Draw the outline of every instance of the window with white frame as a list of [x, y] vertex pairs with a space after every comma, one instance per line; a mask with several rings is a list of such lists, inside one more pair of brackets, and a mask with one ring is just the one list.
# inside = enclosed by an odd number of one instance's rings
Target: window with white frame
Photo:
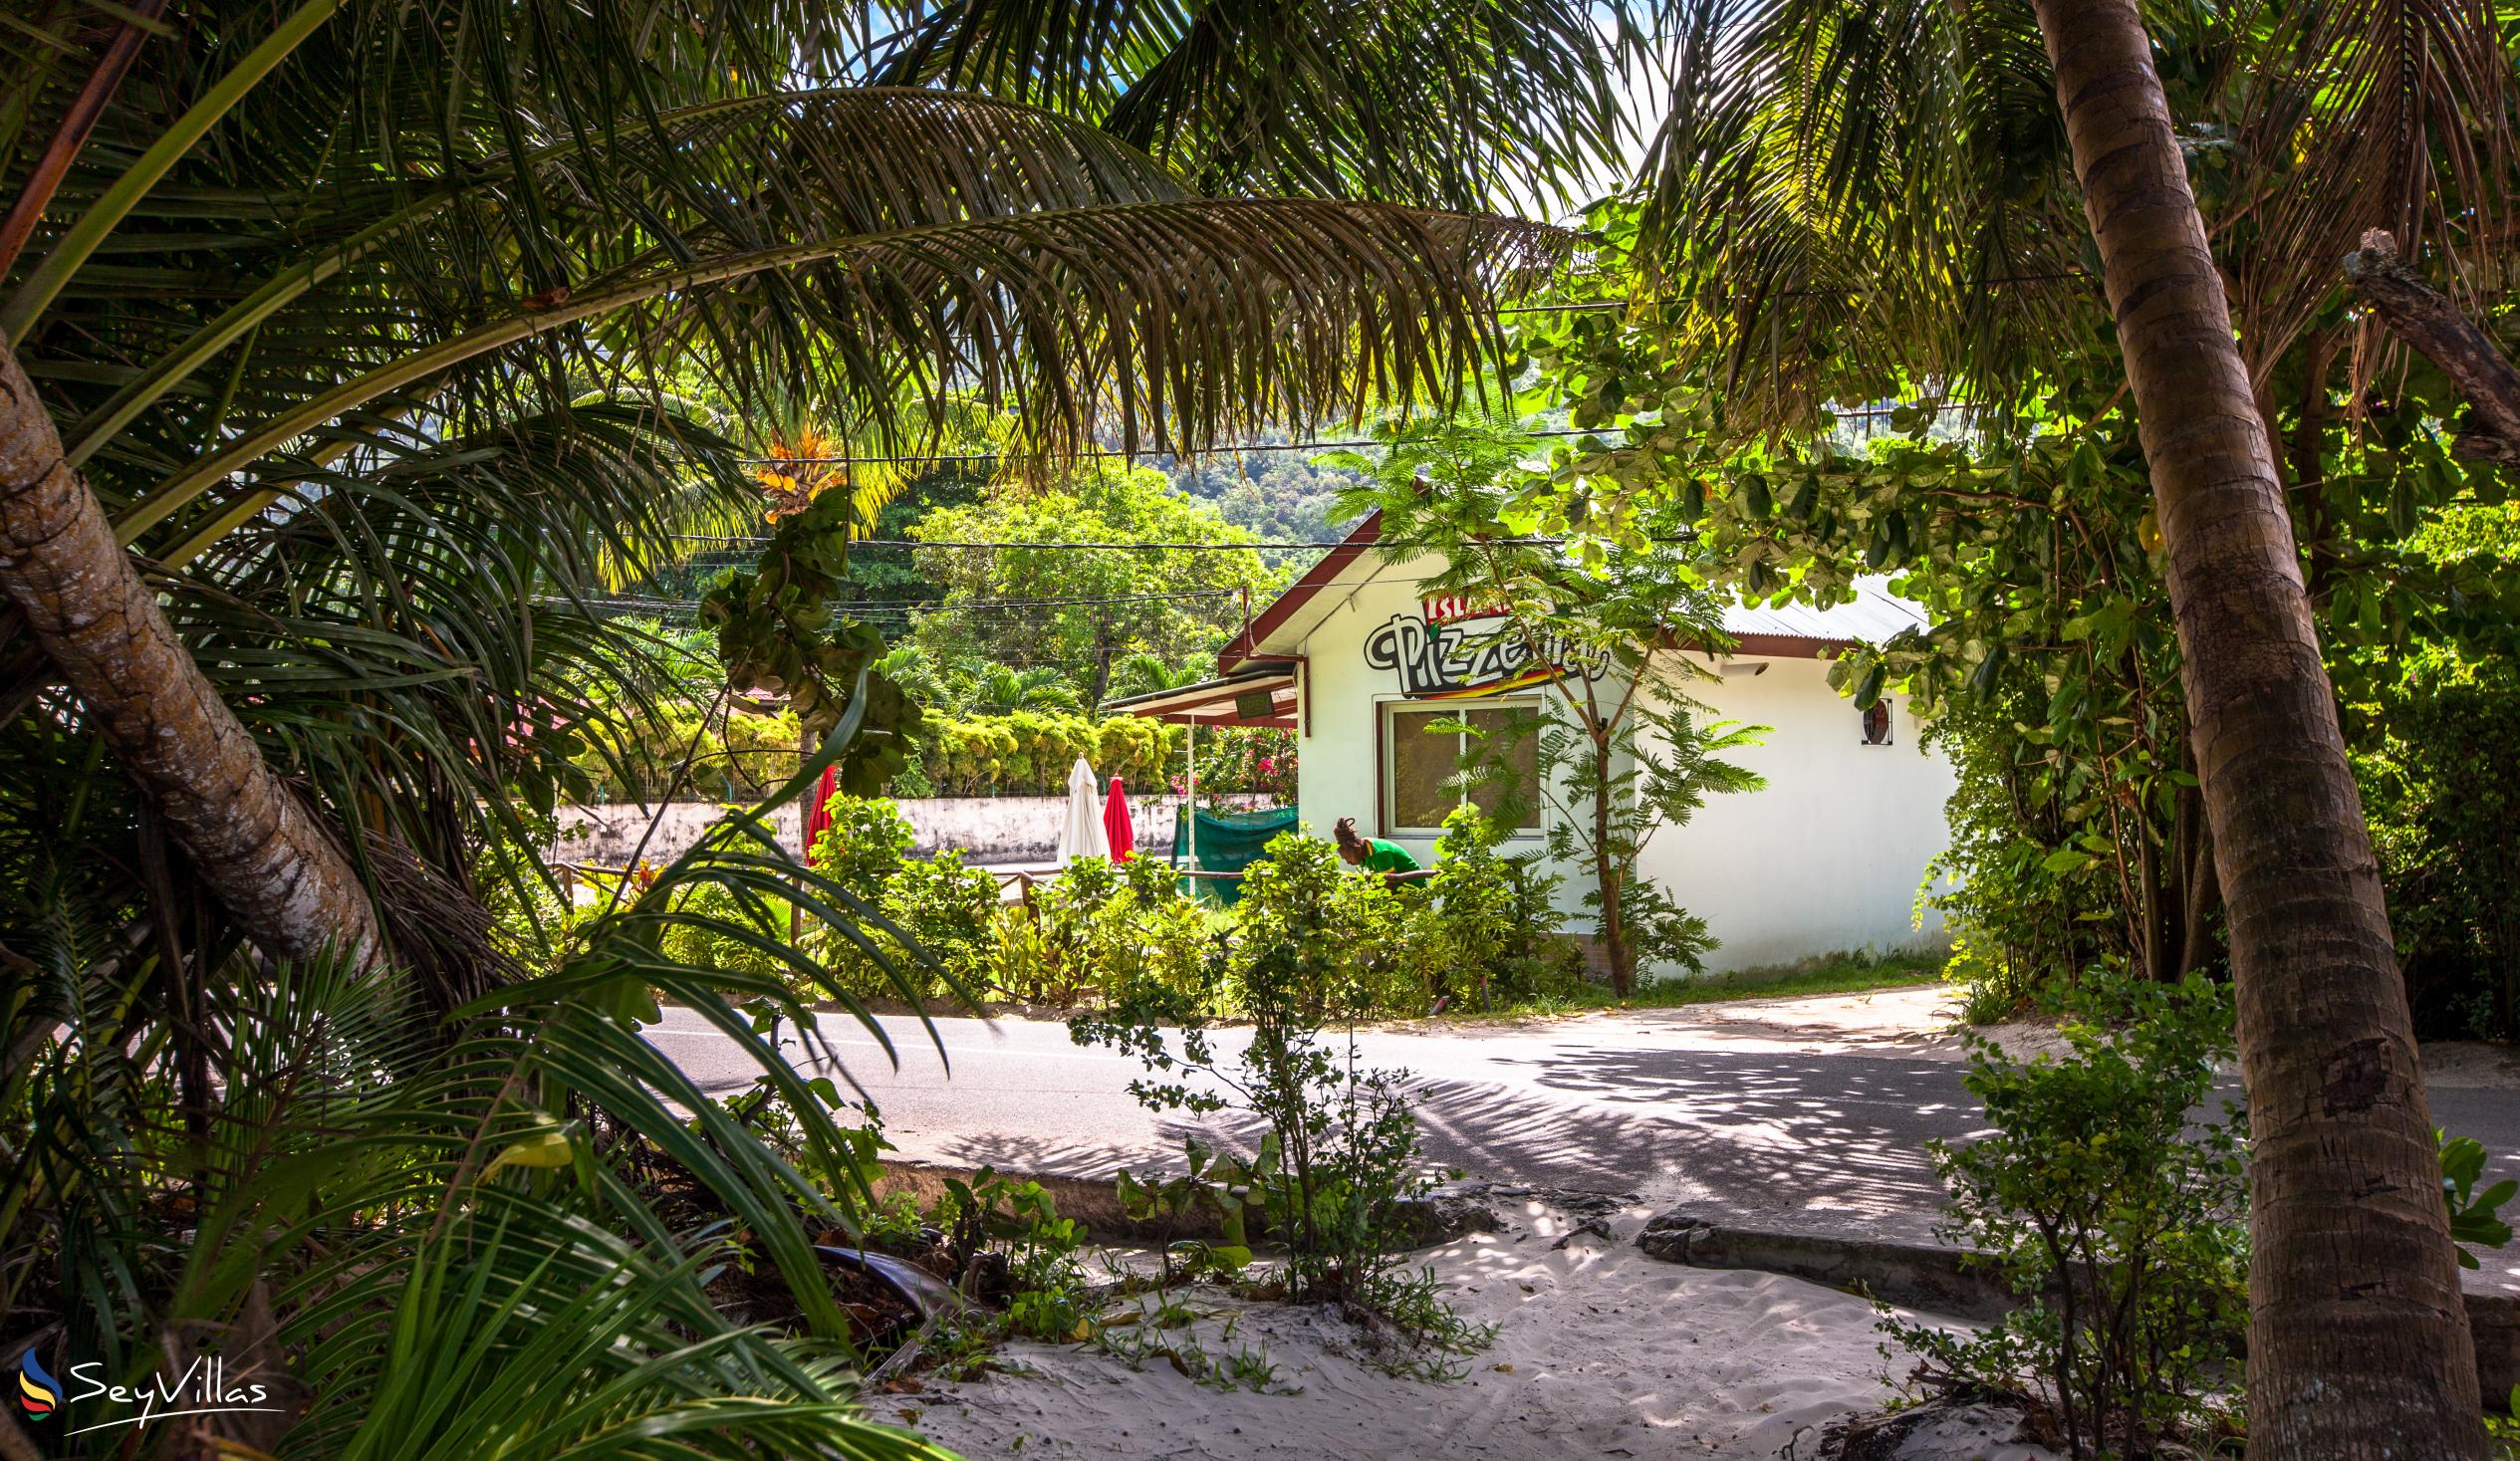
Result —
[[[1381, 706], [1381, 824], [1386, 834], [1438, 834], [1446, 816], [1466, 801], [1494, 816], [1507, 795], [1508, 784], [1517, 790], [1521, 809], [1517, 830], [1534, 832], [1542, 826], [1537, 783], [1539, 742], [1537, 729], [1510, 733], [1516, 726], [1527, 726], [1541, 714], [1537, 700], [1479, 702], [1478, 706], [1417, 702], [1386, 702]], [[1464, 756], [1476, 746], [1500, 773], [1469, 787], [1447, 786], [1459, 773]]]
[[1884, 746], [1891, 744], [1893, 723], [1890, 701], [1888, 697], [1884, 697], [1862, 711], [1860, 724], [1863, 743], [1867, 745]]

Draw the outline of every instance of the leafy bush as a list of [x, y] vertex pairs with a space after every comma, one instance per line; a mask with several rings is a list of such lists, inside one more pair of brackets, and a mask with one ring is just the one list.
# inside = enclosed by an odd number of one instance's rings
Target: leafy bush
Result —
[[2061, 785], [2048, 748], [2020, 735], [2008, 710], [1964, 698], [1953, 701], [1924, 730], [1925, 743], [1949, 757], [1957, 782], [1945, 807], [1950, 843], [1930, 863], [1918, 902], [1939, 908], [1952, 934], [1953, 953], [1946, 973], [1965, 987], [1964, 1014], [1975, 1025], [2007, 1018], [2039, 999], [2046, 974], [2125, 962], [2124, 913], [2117, 879], [2082, 850], [2069, 848], [2081, 825], [2066, 814], [2090, 794], [2069, 772]]
[[1982, 1254], [2024, 1306], [1984, 1333], [1955, 1335], [1886, 1317], [1884, 1330], [1920, 1356], [1929, 1375], [2028, 1393], [2051, 1408], [2075, 1457], [2150, 1455], [2158, 1441], [2209, 1431], [2218, 1418], [2204, 1397], [2228, 1363], [2245, 1328], [2247, 1250], [2240, 1113], [2233, 1108], [2195, 1128], [2188, 1114], [2210, 1092], [2216, 1064], [2231, 1051], [2232, 1011], [2227, 991], [2198, 977], [2172, 986], [2086, 978], [2084, 997], [2113, 1009], [2116, 1024], [2067, 1023], [2071, 1055], [2023, 1062], [1976, 1035], [1968, 1087], [1984, 1103], [1993, 1133], [1963, 1145], [1932, 1143], [1933, 1160], [1953, 1192], [1942, 1236]]
[[986, 870], [966, 865], [959, 852], [948, 850], [930, 858], [905, 860], [884, 893], [881, 908], [886, 918], [910, 937], [911, 943], [941, 967], [949, 982], [975, 994], [986, 987], [994, 966], [998, 939], [996, 925], [1001, 905], [999, 881]]
[[[1320, 952], [1326, 972], [1315, 984], [1324, 1019], [1424, 1015], [1439, 998], [1478, 1006], [1570, 994], [1582, 980], [1581, 961], [1551, 901], [1557, 879], [1534, 873], [1528, 859], [1503, 855], [1501, 830], [1468, 808], [1450, 820], [1431, 877], [1401, 886], [1348, 872], [1327, 841], [1282, 837], [1247, 876], [1240, 907], [1214, 911], [1185, 893], [1173, 868], [1155, 859], [1081, 860], [1035, 886], [1024, 903], [1002, 902], [995, 878], [949, 852], [925, 860], [908, 856], [911, 830], [886, 802], [836, 795], [828, 806], [834, 823], [815, 843], [813, 866], [879, 910], [908, 941], [870, 925], [855, 940], [821, 931], [808, 939], [832, 978], [856, 997], [943, 998], [956, 989], [1065, 1010], [1093, 997], [1121, 1005], [1141, 1000], [1148, 985], [1163, 998], [1186, 1001], [1198, 1019], [1218, 1018], [1245, 1009], [1257, 947], [1295, 925], [1328, 929]], [[740, 939], [707, 956], [747, 970]], [[692, 931], [693, 958], [718, 946]], [[773, 911], [784, 932], [785, 904]]]
[[915, 836], [889, 801], [835, 795], [826, 806], [833, 823], [815, 842], [811, 854], [814, 867], [873, 906], [897, 933], [868, 923], [852, 938], [820, 930], [810, 941], [835, 982], [857, 997], [947, 998], [983, 990], [994, 965], [999, 888], [991, 873], [965, 865], [959, 852], [949, 850], [925, 860], [907, 856]]
[[1002, 940], [993, 985], [1002, 996], [1024, 1002], [1068, 1008], [1102, 980], [1105, 937], [1110, 921], [1108, 906], [1121, 886], [1119, 865], [1103, 859], [1082, 859], [1065, 867], [1056, 878], [1033, 887], [1028, 904], [1007, 910], [1001, 917]]
[[2520, 763], [2520, 675], [2505, 658], [2466, 659], [2437, 646], [2403, 656], [2395, 680], [2382, 687], [2378, 704], [2359, 706], [2349, 718], [2365, 747], [2356, 758], [2410, 999], [2420, 1030], [2441, 1035], [2510, 1037], [2520, 1034], [2520, 905], [2509, 892], [2520, 876], [2520, 792], [2510, 769]]
[[832, 824], [817, 838], [809, 853], [814, 867], [837, 882], [860, 890], [870, 901], [893, 879], [914, 844], [915, 834], [890, 801], [834, 794], [825, 807]]
[[[1275, 999], [1303, 1001], [1303, 1015], [1314, 1023], [1362, 1020], [1386, 1012], [1423, 1013], [1427, 986], [1421, 958], [1408, 946], [1406, 915], [1424, 896], [1415, 886], [1350, 873], [1329, 841], [1282, 833], [1246, 870], [1236, 911], [1238, 924], [1233, 952], [1225, 971], [1225, 989], [1232, 1008], [1248, 1013]], [[1290, 940], [1304, 942], [1302, 977], [1294, 979], [1272, 962]]]
[[675, 906], [678, 912], [707, 922], [675, 922], [660, 937], [660, 952], [667, 958], [694, 968], [777, 979], [793, 978], [791, 961], [776, 950], [787, 945], [791, 930], [790, 904], [783, 900], [742, 896], [720, 883], [697, 883], [681, 896]]
[[[1109, 1005], [1071, 1020], [1074, 1039], [1137, 1055], [1149, 1069], [1131, 1089], [1150, 1109], [1207, 1112], [1233, 1106], [1256, 1118], [1265, 1130], [1253, 1158], [1219, 1163], [1218, 1187], [1235, 1196], [1229, 1217], [1251, 1208], [1287, 1248], [1283, 1290], [1298, 1301], [1333, 1302], [1444, 1350], [1482, 1342], [1432, 1297], [1428, 1283], [1400, 1275], [1400, 1203], [1423, 1192], [1416, 1124], [1402, 1091], [1405, 1073], [1359, 1069], [1352, 1035], [1341, 1051], [1325, 1032], [1373, 1010], [1383, 954], [1357, 938], [1365, 921], [1397, 923], [1396, 899], [1378, 878], [1345, 877], [1328, 843], [1287, 834], [1249, 868], [1240, 905], [1241, 933], [1227, 956], [1190, 965], [1199, 982], [1184, 988], [1153, 978], [1115, 989]], [[1219, 1048], [1210, 1038], [1211, 1013], [1230, 1002], [1251, 1024], [1239, 1050]]]
[[1059, 1217], [1052, 1195], [1036, 1181], [1005, 1176], [984, 1165], [968, 1183], [950, 1177], [936, 1217], [945, 1234], [945, 1253], [949, 1266], [968, 1275], [976, 1262], [983, 1269], [975, 1286], [983, 1296], [1005, 1302], [1005, 1331], [1016, 1336], [1053, 1340], [1081, 1340], [1091, 1336], [1084, 1272], [1075, 1257], [1085, 1237], [1081, 1223]]
[[1560, 877], [1535, 871], [1537, 856], [1507, 856], [1499, 851], [1509, 832], [1468, 803], [1447, 817], [1430, 876], [1421, 884], [1425, 895], [1408, 917], [1406, 936], [1416, 964], [1424, 973], [1423, 997], [1486, 1009], [1505, 1003], [1570, 995], [1583, 978], [1581, 952], [1560, 934], [1564, 919], [1553, 903]]
[[1000, 946], [991, 983], [1006, 998], [1067, 1009], [1091, 992], [1118, 999], [1140, 982], [1151, 981], [1177, 992], [1202, 986], [1204, 965], [1216, 956], [1217, 930], [1206, 910], [1180, 890], [1178, 878], [1167, 863], [1141, 858], [1123, 863], [1091, 858], [1070, 865], [1051, 881], [1035, 886], [1028, 906], [1009, 906], [999, 917]]

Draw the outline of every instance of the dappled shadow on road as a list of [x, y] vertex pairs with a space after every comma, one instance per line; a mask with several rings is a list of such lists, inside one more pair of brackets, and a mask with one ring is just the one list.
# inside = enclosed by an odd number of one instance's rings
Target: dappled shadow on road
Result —
[[1844, 1055], [1819, 1056], [1622, 1049], [1554, 1051], [1544, 1060], [1500, 1063], [1526, 1066], [1533, 1093], [1512, 1095], [1495, 1086], [1434, 1084], [1418, 1111], [1431, 1153], [1472, 1171], [1591, 1186], [1607, 1180], [1677, 1188], [1688, 1202], [1743, 1219], [1790, 1220], [1797, 1226], [1896, 1227], [1919, 1235], [1930, 1224], [1945, 1193], [1924, 1149], [1927, 1138], [1958, 1138], [1982, 1127], [1982, 1113], [1951, 1063]]
[[1121, 1145], [1011, 1133], [986, 1133], [956, 1137], [942, 1144], [941, 1155], [946, 1163], [973, 1167], [992, 1166], [1004, 1172], [1027, 1174], [1050, 1173], [1081, 1178], [1106, 1178], [1123, 1169], [1141, 1171], [1164, 1164], [1155, 1153]]
[[1255, 1117], [1218, 1113], [1195, 1122], [1172, 1118], [1157, 1120], [1151, 1144], [1137, 1145], [1007, 1132], [978, 1133], [951, 1138], [938, 1149], [944, 1162], [971, 1166], [990, 1165], [1007, 1172], [1052, 1173], [1083, 1178], [1105, 1178], [1125, 1169], [1140, 1174], [1184, 1170], [1183, 1143], [1192, 1135], [1213, 1149], [1249, 1156], [1257, 1151], [1264, 1123]]
[[[1982, 1115], [1951, 1063], [1851, 1056], [1752, 1055], [1702, 1051], [1559, 1051], [1533, 1061], [1514, 1088], [1452, 1079], [1415, 1082], [1407, 1090], [1429, 1163], [1476, 1177], [1589, 1191], [1646, 1190], [1674, 1196], [1683, 1206], [1732, 1221], [1919, 1239], [1926, 1236], [1945, 1195], [1924, 1148], [1927, 1139], [1963, 1137], [1982, 1127]], [[1178, 1170], [1182, 1140], [1191, 1134], [1219, 1149], [1249, 1153], [1259, 1144], [1257, 1119], [1224, 1111], [1193, 1121], [1170, 1116], [1156, 1122], [1147, 1145], [996, 1133], [956, 1137], [944, 1151], [955, 1162], [1100, 1178], [1121, 1168]]]

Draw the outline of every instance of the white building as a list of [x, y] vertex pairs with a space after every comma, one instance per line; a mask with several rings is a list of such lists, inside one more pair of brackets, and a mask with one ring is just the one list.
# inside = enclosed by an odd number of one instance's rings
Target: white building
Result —
[[[1681, 689], [1720, 719], [1770, 726], [1763, 742], [1732, 757], [1768, 778], [1763, 792], [1713, 798], [1688, 826], [1659, 832], [1643, 852], [1640, 870], [1707, 923], [1722, 945], [1709, 961], [1714, 970], [1774, 965], [1841, 951], [1908, 946], [1939, 938], [1938, 924], [1916, 928], [1911, 911], [1928, 862], [1945, 845], [1944, 805], [1955, 780], [1945, 759], [1922, 749], [1914, 716], [1894, 701], [1868, 717], [1826, 683], [1827, 660], [1856, 642], [1877, 642], [1922, 620], [1916, 608], [1868, 581], [1854, 604], [1827, 609], [1733, 607], [1724, 618], [1738, 645], [1728, 655], [1696, 657], [1715, 677], [1689, 677]], [[1550, 713], [1560, 702], [1509, 646], [1464, 653], [1496, 627], [1421, 602], [1417, 586], [1440, 566], [1422, 556], [1395, 562], [1377, 548], [1379, 516], [1369, 518], [1220, 652], [1217, 680], [1112, 703], [1112, 709], [1182, 723], [1286, 726], [1299, 732], [1298, 803], [1307, 826], [1320, 835], [1345, 816], [1369, 834], [1406, 845], [1428, 863], [1443, 814], [1458, 798], [1440, 787], [1456, 766], [1457, 738], [1422, 729], [1431, 723], [1514, 713]], [[1585, 889], [1572, 868], [1560, 867], [1562, 902], [1573, 912]], [[1538, 812], [1519, 840], [1531, 852], [1545, 847]]]

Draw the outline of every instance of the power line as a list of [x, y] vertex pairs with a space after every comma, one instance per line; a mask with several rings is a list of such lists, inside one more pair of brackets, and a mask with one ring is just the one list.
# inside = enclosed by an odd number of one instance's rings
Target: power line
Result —
[[[1328, 550], [1345, 546], [1344, 540], [1232, 543], [1201, 540], [1127, 542], [988, 542], [864, 539], [850, 541], [848, 548], [906, 549], [928, 548], [947, 549], [1113, 550], [1170, 550], [1226, 552]], [[669, 535], [671, 541], [718, 544], [729, 547], [754, 546], [774, 541], [768, 536]]]
[[[848, 548], [920, 549], [1015, 549], [1045, 551], [1195, 551], [1230, 552], [1330, 550], [1352, 547], [1409, 550], [1419, 546], [1385, 539], [1364, 546], [1345, 540], [1233, 543], [1198, 540], [1108, 542], [1012, 541], [1005, 542], [852, 539]], [[765, 544], [774, 540], [766, 536], [743, 537], [696, 535], [668, 535], [670, 541], [708, 543], [732, 547]], [[1499, 547], [1561, 547], [1569, 540], [1556, 537], [1518, 537], [1481, 540]], [[1655, 541], [1684, 541], [1677, 537]]]
[[[1183, 458], [1234, 455], [1246, 452], [1299, 451], [1387, 447], [1390, 442], [1370, 438], [1269, 443], [1252, 443], [1218, 447], [1202, 452], [1152, 447], [1129, 449], [1092, 448], [1069, 454], [1077, 459], [1135, 459], [1153, 457]], [[739, 457], [734, 459], [747, 464], [788, 466], [911, 464], [924, 465], [973, 464], [1001, 460], [1002, 453], [960, 453], [934, 456], [913, 454], [895, 455], [801, 457]], [[1554, 437], [1592, 435], [1604, 431], [1624, 431], [1621, 427], [1597, 428], [1542, 428], [1521, 434]]]
[[[1207, 590], [1117, 596], [989, 600], [970, 601], [960, 604], [923, 604], [894, 601], [875, 601], [857, 604], [835, 604], [834, 609], [854, 615], [863, 612], [917, 613], [942, 611], [954, 612], [1152, 602], [1170, 602], [1233, 597], [1245, 592], [1238, 587]], [[547, 597], [541, 603], [608, 609], [696, 609], [703, 601], [612, 597], [579, 599]]]
[[[1392, 442], [1371, 438], [1271, 443], [1249, 443], [1216, 447], [1203, 451], [1148, 447], [1132, 449], [1092, 448], [1070, 454], [1075, 459], [1136, 459], [1167, 457], [1181, 460], [1238, 455], [1251, 452], [1308, 451], [1388, 447]], [[954, 453], [938, 455], [902, 454], [784, 457], [741, 456], [732, 459], [748, 465], [802, 466], [833, 465], [907, 465], [938, 466], [988, 463], [1000, 460], [1004, 453]], [[1614, 432], [1624, 434], [1629, 428], [1618, 425], [1592, 428], [1540, 428], [1520, 433], [1526, 436], [1556, 438], [1595, 436]], [[1833, 419], [1887, 416], [1910, 406], [1879, 406], [1831, 411]]]

